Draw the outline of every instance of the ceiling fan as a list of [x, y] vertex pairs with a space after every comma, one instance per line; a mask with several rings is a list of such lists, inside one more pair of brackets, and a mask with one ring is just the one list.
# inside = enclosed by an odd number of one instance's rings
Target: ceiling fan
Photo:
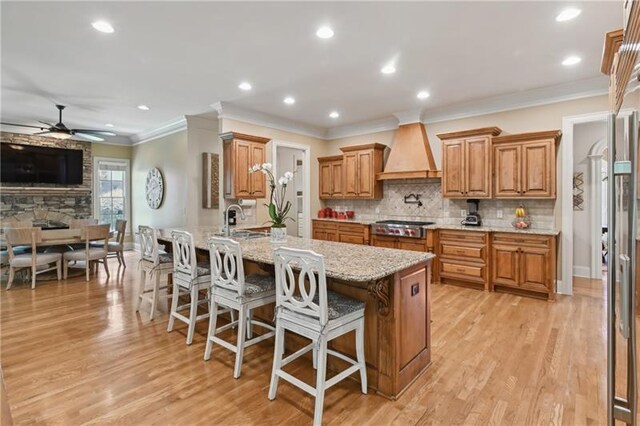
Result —
[[59, 112], [59, 121], [56, 125], [42, 121], [38, 121], [41, 123], [47, 126], [47, 127], [0, 122], [3, 125], [30, 128], [34, 128], [42, 130], [41, 132], [33, 134], [36, 135], [48, 136], [60, 139], [67, 139], [73, 136], [79, 136], [91, 141], [104, 141], [103, 136], [116, 136], [115, 133], [108, 131], [85, 129], [70, 129], [62, 123], [62, 113], [65, 108], [63, 105], [55, 105]]

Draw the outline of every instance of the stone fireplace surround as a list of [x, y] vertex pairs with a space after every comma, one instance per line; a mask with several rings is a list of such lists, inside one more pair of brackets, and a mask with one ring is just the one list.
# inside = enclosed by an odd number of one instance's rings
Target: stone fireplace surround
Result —
[[0, 132], [0, 143], [20, 144], [73, 149], [81, 149], [83, 153], [83, 184], [66, 186], [49, 184], [1, 184], [0, 189], [0, 218], [4, 224], [13, 221], [27, 220], [39, 222], [46, 221], [67, 224], [70, 219], [79, 219], [93, 217], [92, 199], [93, 164], [91, 149], [91, 143], [69, 139], [61, 140], [53, 138], [16, 133]]

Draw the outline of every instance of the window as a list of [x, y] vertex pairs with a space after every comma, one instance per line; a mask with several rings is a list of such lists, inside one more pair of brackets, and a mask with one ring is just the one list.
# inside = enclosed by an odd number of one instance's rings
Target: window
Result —
[[102, 158], [94, 158], [94, 216], [103, 224], [109, 223], [112, 230], [115, 230], [116, 221], [120, 219], [128, 220], [129, 214], [129, 196], [128, 192], [129, 172], [129, 160], [124, 159]]

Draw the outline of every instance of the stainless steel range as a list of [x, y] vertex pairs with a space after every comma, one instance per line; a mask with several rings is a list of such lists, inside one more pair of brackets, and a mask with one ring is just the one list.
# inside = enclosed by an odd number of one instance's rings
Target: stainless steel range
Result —
[[372, 231], [374, 234], [381, 235], [398, 236], [412, 238], [424, 238], [426, 234], [426, 230], [423, 226], [434, 224], [434, 222], [403, 221], [396, 220], [386, 220], [382, 221], [378, 221], [372, 225]]

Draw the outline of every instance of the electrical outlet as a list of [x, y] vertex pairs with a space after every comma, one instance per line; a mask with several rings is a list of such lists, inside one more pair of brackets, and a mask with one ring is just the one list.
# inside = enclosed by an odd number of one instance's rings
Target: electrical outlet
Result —
[[467, 214], [466, 210], [462, 209], [460, 211], [460, 216], [462, 217], [466, 217], [467, 215]]
[[248, 217], [252, 217], [253, 215], [253, 209], [246, 209], [245, 212], [245, 216]]
[[503, 211], [502, 209], [498, 209], [496, 213], [497, 214], [497, 218], [499, 219], [503, 218]]

